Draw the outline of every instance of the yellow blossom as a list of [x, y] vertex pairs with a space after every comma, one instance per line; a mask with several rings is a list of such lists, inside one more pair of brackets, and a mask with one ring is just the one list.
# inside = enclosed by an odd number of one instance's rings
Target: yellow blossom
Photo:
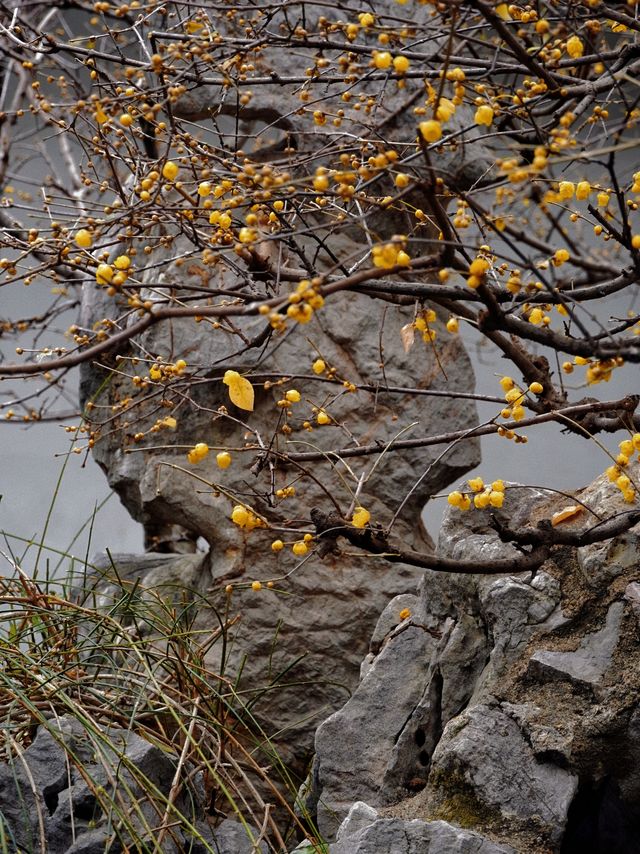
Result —
[[475, 119], [476, 124], [489, 127], [493, 123], [494, 115], [494, 110], [488, 105], [482, 105], [476, 110]]
[[91, 247], [92, 243], [92, 234], [86, 229], [80, 229], [75, 233], [74, 239], [77, 245], [81, 248], [87, 249]]
[[442, 138], [442, 130], [440, 122], [436, 120], [429, 120], [419, 123], [419, 129], [420, 133], [425, 141], [431, 143], [436, 142]]
[[162, 175], [166, 180], [171, 182], [174, 181], [177, 176], [179, 171], [179, 167], [175, 162], [171, 161], [166, 161], [162, 169]]
[[362, 507], [357, 507], [352, 517], [352, 525], [357, 528], [363, 528], [367, 525], [370, 520], [370, 512]]
[[575, 35], [568, 39], [566, 46], [567, 55], [574, 59], [579, 58], [584, 54], [584, 45], [582, 41], [579, 37]]

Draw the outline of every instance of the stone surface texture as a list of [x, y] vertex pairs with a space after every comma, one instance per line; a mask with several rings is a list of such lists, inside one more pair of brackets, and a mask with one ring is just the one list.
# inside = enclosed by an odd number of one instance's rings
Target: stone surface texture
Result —
[[[48, 854], [111, 854], [132, 850], [130, 835], [120, 818], [135, 828], [135, 837], [144, 842], [148, 830], [160, 826], [175, 773], [179, 756], [166, 753], [133, 732], [114, 726], [92, 735], [72, 716], [64, 716], [40, 726], [31, 745], [9, 763], [0, 763], [0, 819], [2, 838], [10, 844], [7, 850], [29, 854], [42, 851]], [[190, 789], [184, 785], [173, 803], [197, 828], [204, 843], [175, 828], [162, 841], [162, 854], [203, 854], [214, 851], [224, 854], [266, 854], [266, 846], [262, 843], [256, 848], [245, 829], [239, 822], [227, 818], [214, 829], [204, 822], [205, 810], [198, 785]], [[155, 793], [152, 799], [146, 794], [150, 789]], [[255, 840], [259, 832], [250, 828]]]
[[[497, 843], [478, 834], [441, 821], [404, 820], [396, 818], [381, 818], [377, 811], [364, 802], [355, 802], [338, 830], [335, 842], [329, 846], [328, 854], [397, 854], [518, 854], [511, 846]], [[290, 854], [317, 854], [317, 847], [307, 840], [294, 849]]]
[[[408, 619], [394, 627], [387, 608], [376, 630], [360, 684], [349, 702], [319, 726], [310, 803], [316, 803], [320, 830], [333, 841], [331, 853], [386, 851], [525, 851], [531, 854], [637, 852], [640, 835], [640, 697], [638, 625], [640, 610], [640, 553], [636, 547], [640, 526], [597, 547], [556, 547], [539, 572], [505, 576], [425, 573]], [[488, 511], [462, 512], [450, 509], [440, 532], [439, 552], [465, 560], [479, 555], [503, 557], [514, 547], [501, 544]], [[572, 502], [551, 492], [509, 484], [499, 519], [513, 527], [535, 525]], [[629, 509], [604, 475], [576, 495], [586, 508], [561, 524], [564, 530], [583, 531], [605, 518]], [[436, 827], [446, 827], [446, 840], [430, 844]]]

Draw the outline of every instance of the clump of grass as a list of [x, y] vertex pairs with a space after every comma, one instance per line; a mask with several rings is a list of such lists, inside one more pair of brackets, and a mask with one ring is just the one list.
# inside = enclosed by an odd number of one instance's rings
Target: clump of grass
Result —
[[[303, 829], [272, 778], [280, 770], [268, 739], [257, 727], [248, 706], [241, 701], [230, 680], [207, 669], [204, 658], [214, 643], [225, 643], [227, 631], [234, 618], [218, 613], [218, 627], [205, 633], [193, 629], [192, 615], [200, 603], [179, 596], [171, 602], [134, 582], [123, 582], [115, 572], [108, 577], [109, 598], [86, 590], [81, 596], [71, 595], [68, 585], [52, 579], [32, 579], [14, 562], [14, 574], [0, 579], [0, 749], [3, 759], [18, 768], [39, 727], [45, 727], [65, 750], [69, 776], [84, 779], [96, 801], [96, 819], [125, 850], [158, 854], [183, 847], [185, 838], [199, 843], [200, 851], [217, 851], [207, 829], [225, 814], [239, 820], [258, 852], [261, 843], [279, 854], [288, 850], [281, 822], [276, 822], [274, 808], [289, 815], [289, 827]], [[162, 786], [138, 769], [114, 734], [123, 730], [141, 737], [172, 759], [172, 779]], [[67, 744], [55, 723], [65, 716], [75, 721], [92, 756], [91, 762]], [[46, 851], [45, 822], [40, 815], [32, 851]], [[0, 851], [15, 851], [9, 829], [0, 818]]]

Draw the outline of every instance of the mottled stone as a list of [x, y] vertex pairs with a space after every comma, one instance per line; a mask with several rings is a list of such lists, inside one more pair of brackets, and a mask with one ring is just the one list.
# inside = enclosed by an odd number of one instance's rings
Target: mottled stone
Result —
[[499, 844], [476, 833], [456, 827], [443, 821], [425, 822], [418, 820], [405, 820], [392, 818], [377, 820], [354, 833], [340, 836], [336, 842], [329, 847], [329, 854], [413, 854], [516, 854], [516, 850], [510, 846]]
[[533, 677], [542, 681], [553, 679], [567, 679], [577, 685], [597, 686], [610, 666], [613, 654], [618, 643], [624, 607], [623, 603], [617, 601], [609, 608], [605, 624], [599, 631], [585, 635], [576, 650], [570, 651], [560, 651], [539, 649], [532, 655], [529, 665], [529, 672]]
[[640, 624], [640, 582], [632, 582], [626, 586], [624, 596], [625, 600], [630, 604], [634, 614]]
[[462, 713], [445, 728], [442, 738], [433, 755], [431, 776], [433, 814], [455, 822], [463, 801], [473, 801], [473, 811], [484, 812], [490, 824], [492, 813], [497, 826], [504, 820], [512, 822], [514, 827], [532, 825], [557, 843], [561, 838], [569, 807], [578, 785], [577, 777], [551, 763], [539, 762], [516, 721], [501, 708], [479, 705]]
[[382, 785], [395, 740], [420, 698], [435, 642], [432, 636], [419, 627], [409, 626], [386, 644], [347, 705], [327, 719], [319, 728], [316, 735], [316, 750], [320, 759], [317, 775], [321, 793], [318, 805], [318, 824], [323, 836], [332, 837], [353, 800], [364, 800], [373, 806], [380, 803], [379, 791]]
[[[640, 591], [634, 559], [620, 560], [620, 537], [597, 550], [599, 565], [595, 576], [586, 576], [583, 549], [559, 547], [538, 572], [498, 576], [424, 572], [414, 613], [423, 627], [437, 637], [427, 669], [409, 671], [423, 688], [403, 727], [380, 732], [381, 715], [363, 713], [356, 695], [333, 719], [342, 721], [344, 733], [358, 720], [354, 741], [364, 753], [374, 742], [377, 767], [386, 769], [363, 788], [349, 766], [341, 772], [335, 757], [346, 756], [338, 738], [318, 740], [316, 796], [337, 808], [338, 817], [349, 813], [348, 790], [385, 816], [397, 818], [399, 838], [370, 835], [381, 818], [343, 838], [341, 829], [330, 851], [408, 851], [405, 832], [412, 821], [432, 825], [439, 819], [478, 833], [481, 839], [529, 854], [560, 854], [565, 836], [570, 850], [634, 852], [640, 832], [639, 720], [640, 708], [638, 625]], [[500, 559], [514, 548], [500, 543], [488, 512], [449, 510], [445, 514], [439, 544], [440, 551], [466, 561], [480, 553]], [[568, 499], [533, 489], [518, 489], [518, 502], [508, 505], [513, 486], [498, 517], [513, 527], [532, 525], [553, 515]], [[396, 674], [375, 666], [395, 637], [394, 627], [377, 637], [366, 667], [367, 694], [384, 696], [385, 685], [395, 685]], [[587, 510], [562, 523], [566, 530], [588, 530], [595, 518], [627, 508], [598, 507], [593, 496], [610, 496], [604, 478], [579, 493], [592, 496]], [[420, 827], [421, 851], [430, 849]], [[323, 778], [324, 766], [333, 772]], [[443, 841], [437, 851], [449, 850]]]
[[[205, 539], [209, 548], [201, 578], [191, 581], [221, 613], [227, 606], [226, 586], [235, 586], [229, 613], [242, 616], [229, 630], [224, 672], [231, 674], [242, 669], [244, 698], [258, 700], [253, 709], [270, 736], [278, 734], [278, 747], [301, 774], [311, 751], [314, 728], [328, 712], [344, 703], [357, 683], [361, 662], [379, 614], [393, 595], [414, 592], [422, 571], [364, 556], [333, 554], [306, 560], [297, 570], [289, 549], [277, 556], [270, 549], [273, 533], [257, 529], [248, 533], [231, 524], [229, 516], [235, 502], [244, 500], [274, 521], [308, 520], [311, 508], [333, 511], [335, 501], [345, 516], [351, 502], [342, 466], [323, 466], [320, 486], [296, 466], [252, 467], [257, 453], [234, 453], [234, 464], [223, 473], [217, 468], [214, 453], [194, 468], [186, 463], [184, 447], [203, 440], [213, 447], [243, 445], [245, 430], [216, 412], [221, 405], [229, 406], [227, 388], [220, 380], [226, 366], [279, 376], [309, 370], [316, 352], [308, 343], [309, 337], [337, 372], [355, 383], [440, 389], [470, 387], [472, 368], [459, 340], [450, 337], [437, 344], [437, 359], [431, 347], [421, 351], [420, 358], [404, 353], [399, 329], [411, 319], [413, 310], [387, 306], [383, 316], [365, 295], [336, 294], [311, 323], [275, 340], [259, 358], [248, 350], [239, 361], [232, 356], [239, 349], [235, 336], [221, 329], [203, 336], [194, 335], [194, 321], [173, 321], [148, 331], [140, 340], [145, 349], [171, 361], [182, 356], [191, 364], [200, 365], [212, 379], [193, 388], [193, 405], [176, 412], [178, 428], [168, 441], [180, 447], [144, 452], [144, 442], [127, 454], [126, 430], [111, 432], [95, 445], [95, 454], [131, 514], [154, 530], [171, 524]], [[386, 452], [362, 488], [359, 498], [375, 520], [388, 521], [420, 474], [430, 469], [395, 523], [393, 537], [420, 551], [431, 543], [419, 520], [424, 501], [478, 462], [476, 442], [460, 443], [435, 463], [441, 448]], [[344, 422], [361, 441], [386, 443], [404, 427], [406, 437], [443, 432], [452, 424], [470, 428], [477, 418], [467, 402], [407, 394], [387, 395], [381, 390], [375, 399], [367, 393], [342, 394], [329, 407], [333, 418]], [[282, 388], [267, 391], [256, 385], [256, 410], [251, 414], [233, 411], [268, 444], [284, 452], [307, 448], [300, 440], [330, 452], [350, 439], [335, 425], [308, 432], [297, 428], [288, 443], [276, 433]], [[219, 625], [213, 611], [200, 603], [195, 627], [202, 630]], [[235, 324], [248, 340], [263, 329], [264, 320], [245, 318]], [[372, 469], [370, 458], [349, 460], [355, 483]], [[298, 495], [283, 502], [273, 502], [272, 491], [294, 482]], [[276, 589], [256, 594], [248, 588], [252, 580], [274, 580]], [[184, 272], [168, 262], [160, 274], [168, 281]], [[109, 387], [109, 393], [136, 393], [120, 379]], [[219, 644], [208, 655], [209, 667], [220, 667]], [[148, 428], [157, 414], [142, 415], [135, 429]], [[381, 344], [385, 355], [384, 379], [379, 366]], [[286, 671], [286, 686], [272, 687]], [[310, 416], [309, 407], [301, 403], [300, 415]], [[152, 581], [140, 566], [145, 586]], [[310, 472], [321, 473], [315, 463]]]
[[[11, 842], [10, 850], [29, 852], [45, 851], [49, 854], [101, 854], [107, 849], [115, 854], [131, 843], [131, 837], [148, 841], [150, 828], [157, 827], [164, 813], [179, 758], [131, 732], [115, 726], [93, 732], [85, 728], [70, 715], [49, 721], [38, 728], [33, 742], [18, 759], [0, 765], [0, 819], [3, 825], [3, 837]], [[204, 802], [195, 786], [186, 783], [174, 799], [174, 805], [192, 826], [204, 813]], [[162, 843], [163, 854], [182, 854], [186, 849], [181, 829], [173, 827]], [[240, 852], [240, 848], [226, 848], [228, 854]]]

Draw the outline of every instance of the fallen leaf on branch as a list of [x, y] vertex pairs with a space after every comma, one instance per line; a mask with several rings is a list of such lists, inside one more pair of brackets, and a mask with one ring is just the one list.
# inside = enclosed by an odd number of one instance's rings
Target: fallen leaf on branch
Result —
[[229, 387], [229, 395], [231, 402], [241, 409], [248, 411], [253, 411], [254, 405], [254, 390], [252, 385], [247, 379], [242, 376], [237, 371], [227, 370], [222, 381]]
[[561, 523], [578, 515], [585, 509], [579, 505], [570, 505], [553, 514], [551, 521], [552, 526], [556, 526]]
[[415, 336], [415, 328], [413, 322], [411, 322], [403, 326], [400, 331], [402, 343], [405, 353], [408, 353], [414, 344]]

